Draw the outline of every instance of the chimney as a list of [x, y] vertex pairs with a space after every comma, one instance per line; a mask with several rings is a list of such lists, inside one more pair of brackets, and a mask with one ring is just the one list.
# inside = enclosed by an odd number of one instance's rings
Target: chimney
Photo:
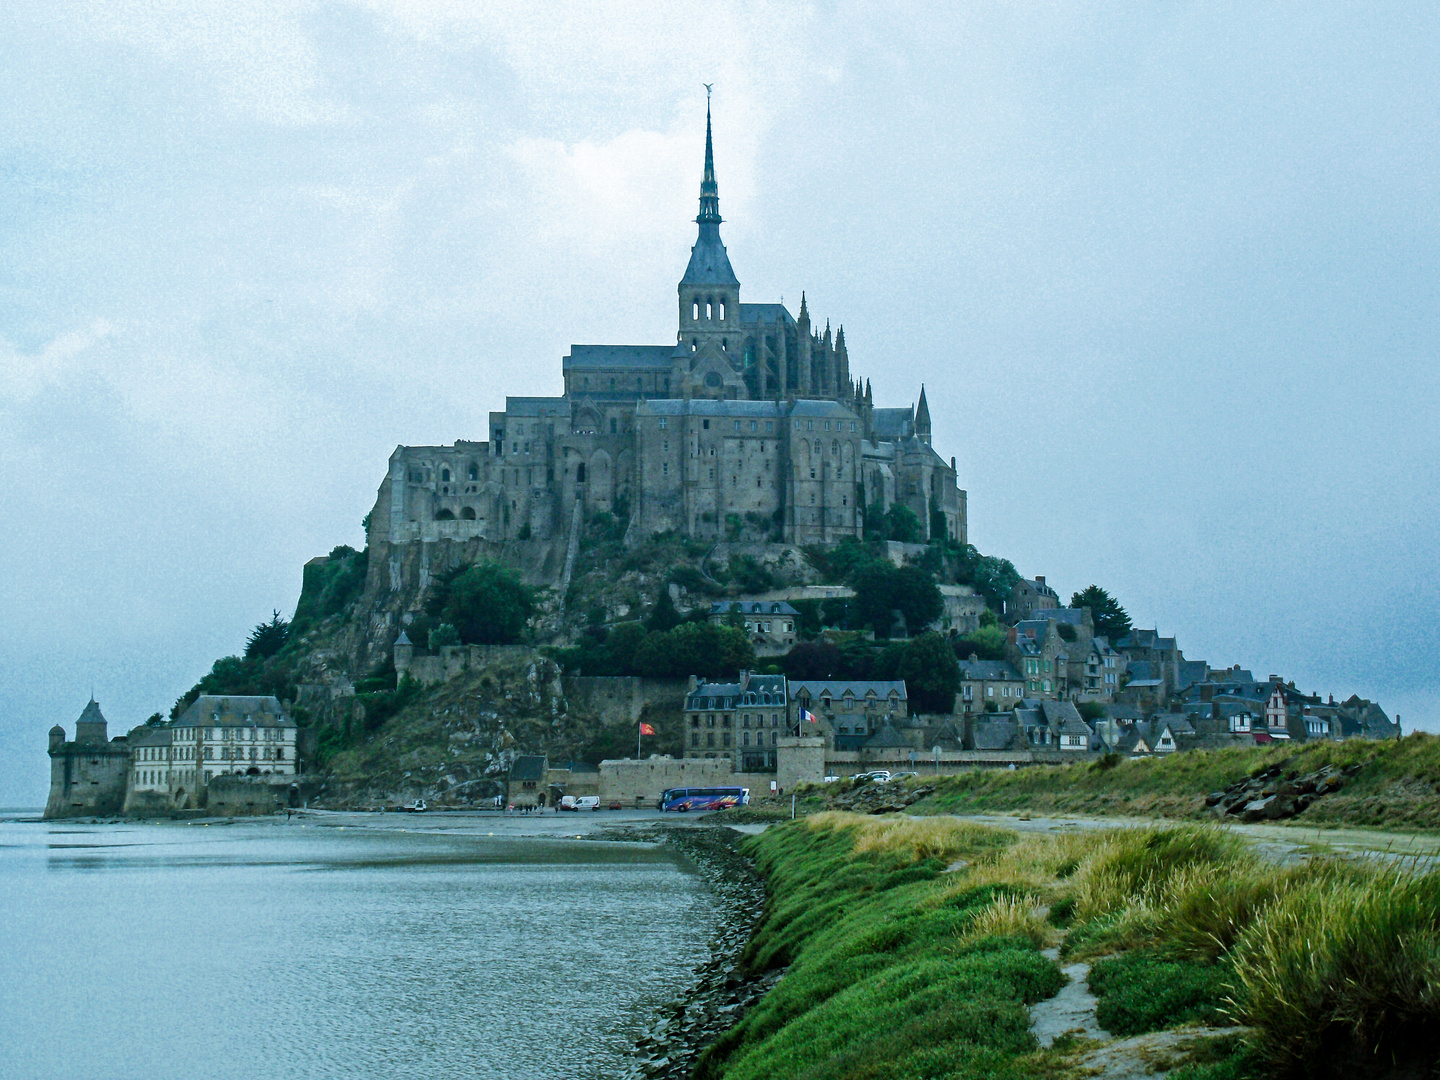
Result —
[[1041, 575], [1036, 575], [1035, 581], [1040, 585], [1045, 585], [1045, 576]]

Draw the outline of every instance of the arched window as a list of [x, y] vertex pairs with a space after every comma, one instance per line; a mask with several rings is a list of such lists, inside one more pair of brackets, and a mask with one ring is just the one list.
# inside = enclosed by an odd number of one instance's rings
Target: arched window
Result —
[[584, 463], [580, 463], [577, 467], [576, 478], [577, 483], [586, 483], [586, 467]]
[[454, 520], [454, 513], [448, 509], [441, 509], [436, 512], [435, 517], [435, 521], [445, 521]]
[[450, 470], [447, 468], [443, 468], [441, 474], [442, 482], [448, 483], [451, 478]]
[[476, 513], [473, 507], [468, 507], [468, 506], [461, 509], [460, 518], [463, 520], [476, 520]]
[[692, 321], [698, 321], [699, 317], [699, 301], [697, 300], [692, 303]]
[[713, 319], [713, 302], [711, 299], [707, 298], [705, 305], [705, 316], [707, 320]]
[[478, 466], [474, 463], [470, 463], [468, 471], [468, 478], [472, 481], [478, 480]]
[[726, 317], [726, 298], [722, 296], [719, 301], [719, 318], [723, 321]]

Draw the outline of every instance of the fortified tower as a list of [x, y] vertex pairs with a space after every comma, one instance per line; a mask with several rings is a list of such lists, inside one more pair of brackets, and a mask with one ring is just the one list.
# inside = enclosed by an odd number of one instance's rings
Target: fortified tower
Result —
[[107, 741], [107, 722], [93, 696], [77, 719], [75, 742], [65, 742], [63, 727], [55, 726], [49, 733], [49, 753], [52, 763], [51, 787], [44, 814], [46, 819], [119, 814], [125, 800], [130, 754], [125, 735]]

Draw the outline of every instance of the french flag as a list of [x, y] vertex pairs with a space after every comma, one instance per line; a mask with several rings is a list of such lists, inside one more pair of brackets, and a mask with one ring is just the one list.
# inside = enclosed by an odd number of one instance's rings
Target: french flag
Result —
[[808, 710], [801, 708], [799, 712], [799, 716], [801, 723], [809, 723], [814, 724], [818, 723], [818, 717]]

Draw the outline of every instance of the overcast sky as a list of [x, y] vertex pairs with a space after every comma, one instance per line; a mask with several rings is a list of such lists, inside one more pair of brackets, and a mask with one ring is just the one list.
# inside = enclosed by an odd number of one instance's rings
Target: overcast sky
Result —
[[1440, 8], [1428, 3], [1080, 3], [576, 5], [388, 0], [348, 3], [9, 0], [0, 9], [0, 760], [0, 805], [39, 805], [48, 784], [45, 729], [72, 725], [93, 687], [115, 734], [163, 710], [273, 609], [293, 611], [303, 561], [340, 543], [356, 544], [393, 446], [485, 438], [486, 414], [510, 394], [557, 394], [569, 343], [672, 343], [678, 282], [695, 232], [706, 82], [715, 83], [716, 162], [726, 242], [746, 301], [808, 300], [816, 318], [844, 324], [853, 370], [872, 379], [877, 405], [909, 405], [926, 384], [940, 454], [957, 457], [974, 544], [1069, 593], [1095, 582], [1114, 592], [1139, 623], [1177, 635], [1187, 656], [1295, 678], [1302, 690], [1373, 696], [1410, 726], [1440, 727], [1437, 483]]

